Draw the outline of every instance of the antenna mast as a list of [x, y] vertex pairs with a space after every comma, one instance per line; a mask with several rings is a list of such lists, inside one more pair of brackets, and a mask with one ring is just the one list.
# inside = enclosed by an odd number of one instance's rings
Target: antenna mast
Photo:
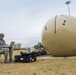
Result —
[[69, 5], [68, 6], [68, 12], [70, 16], [70, 9], [69, 4], [71, 4], [71, 1], [70, 0], [65, 2], [65, 4]]

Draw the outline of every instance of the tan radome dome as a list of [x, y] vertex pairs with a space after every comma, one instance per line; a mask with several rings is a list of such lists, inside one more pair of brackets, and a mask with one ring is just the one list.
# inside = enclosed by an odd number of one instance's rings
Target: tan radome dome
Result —
[[76, 55], [76, 18], [71, 16], [63, 15], [59, 16], [56, 16], [48, 21], [43, 29], [42, 34], [42, 41], [43, 45], [48, 52], [50, 52], [51, 55], [56, 56], [72, 56]]

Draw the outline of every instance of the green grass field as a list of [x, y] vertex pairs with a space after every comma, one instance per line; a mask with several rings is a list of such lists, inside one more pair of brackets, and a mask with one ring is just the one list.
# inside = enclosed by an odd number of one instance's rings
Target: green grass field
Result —
[[[0, 75], [76, 75], [76, 59], [52, 59], [48, 60], [37, 60], [36, 62], [30, 63], [0, 63]], [[19, 51], [14, 51], [14, 55], [19, 54]], [[1, 57], [3, 60], [3, 55]]]

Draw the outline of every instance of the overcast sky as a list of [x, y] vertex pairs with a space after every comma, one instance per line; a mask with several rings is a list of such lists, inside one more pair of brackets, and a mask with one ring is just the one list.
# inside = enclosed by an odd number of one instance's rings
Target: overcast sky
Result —
[[[65, 2], [68, 0], [0, 0], [0, 32], [5, 34], [5, 37], [6, 43], [10, 43], [12, 41], [16, 41], [14, 42], [19, 43], [23, 44], [21, 45], [25, 47], [26, 46], [32, 46], [38, 42], [42, 41], [41, 40], [41, 36], [42, 30], [47, 21], [51, 18], [57, 15], [66, 15], [64, 14], [68, 15], [67, 5], [65, 5]], [[70, 8], [71, 12], [71, 15], [76, 17], [76, 0], [71, 0]]]

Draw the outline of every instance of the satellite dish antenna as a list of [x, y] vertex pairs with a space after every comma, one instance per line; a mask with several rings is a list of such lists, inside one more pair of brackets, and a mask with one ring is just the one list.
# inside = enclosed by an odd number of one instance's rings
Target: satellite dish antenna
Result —
[[70, 0], [65, 2], [65, 4], [69, 5], [68, 6], [68, 12], [70, 16], [70, 9], [69, 4], [71, 4], [71, 1]]

